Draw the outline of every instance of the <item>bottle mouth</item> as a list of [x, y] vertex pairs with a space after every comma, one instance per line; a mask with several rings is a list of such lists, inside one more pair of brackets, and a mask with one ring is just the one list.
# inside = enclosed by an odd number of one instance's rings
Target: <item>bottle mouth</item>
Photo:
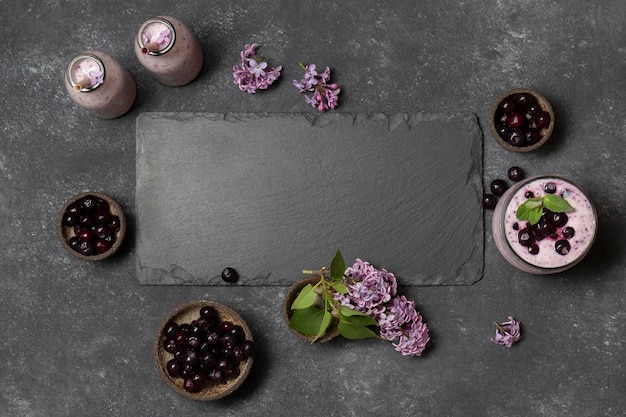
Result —
[[95, 55], [90, 53], [84, 53], [76, 56], [71, 60], [67, 67], [66, 74], [67, 81], [75, 92], [88, 92], [93, 91], [103, 84], [105, 77], [105, 68], [101, 59]]
[[156, 17], [147, 20], [142, 24], [138, 30], [136, 40], [142, 54], [153, 56], [159, 56], [164, 54], [171, 50], [174, 45], [176, 39], [176, 35], [174, 27], [167, 19]]

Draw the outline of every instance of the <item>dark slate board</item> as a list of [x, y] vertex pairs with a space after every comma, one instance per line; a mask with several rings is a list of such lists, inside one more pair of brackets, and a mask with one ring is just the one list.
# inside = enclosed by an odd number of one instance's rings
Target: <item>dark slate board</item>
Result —
[[474, 114], [349, 114], [336, 112], [324, 114], [258, 114], [144, 113], [137, 118], [136, 191], [137, 229], [137, 273], [140, 284], [163, 285], [224, 285], [219, 272], [228, 265], [237, 269], [241, 276], [238, 285], [288, 285], [302, 276], [301, 270], [328, 266], [335, 251], [340, 248], [348, 265], [358, 257], [395, 273], [402, 285], [460, 285], [474, 283], [483, 276], [482, 167], [482, 136]]

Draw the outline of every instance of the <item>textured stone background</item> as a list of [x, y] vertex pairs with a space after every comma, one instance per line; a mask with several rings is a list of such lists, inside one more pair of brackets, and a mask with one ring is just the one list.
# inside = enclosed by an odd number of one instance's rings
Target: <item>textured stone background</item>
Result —
[[[383, 415], [412, 416], [617, 416], [626, 414], [625, 283], [625, 239], [626, 41], [626, 2], [609, 0], [600, 3], [573, 1], [488, 0], [480, 2], [436, 1], [206, 1], [164, 2], [30, 1], [0, 0], [4, 49], [0, 57], [0, 259], [1, 271], [0, 416], [131, 415], [159, 416], [219, 414], [223, 416], [312, 415], [345, 416]], [[284, 287], [143, 287], [135, 279], [134, 204], [135, 119], [141, 112], [313, 112], [290, 84], [300, 76], [297, 61], [330, 66], [342, 91], [340, 112], [471, 112], [477, 114], [484, 134], [484, 182], [503, 176], [510, 165], [519, 164], [530, 174], [558, 173], [576, 180], [595, 201], [600, 217], [600, 235], [587, 260], [559, 276], [535, 277], [511, 269], [494, 247], [489, 227], [485, 227], [485, 270], [483, 279], [470, 287], [410, 287], [403, 291], [415, 300], [432, 329], [433, 343], [424, 358], [404, 358], [383, 342], [339, 342], [310, 347], [290, 334], [279, 313]], [[251, 376], [236, 395], [216, 403], [194, 403], [172, 392], [160, 378], [153, 363], [151, 345], [162, 317], [179, 304], [202, 296], [227, 303], [244, 315], [255, 334], [260, 352]], [[126, 209], [131, 225], [130, 237], [121, 254], [109, 262], [88, 265], [70, 257], [56, 239], [54, 222], [64, 200], [83, 190], [103, 190], [115, 196]], [[73, 55], [92, 48], [115, 54], [131, 71], [138, 83], [138, 98], [132, 111], [116, 121], [98, 120], [71, 103], [63, 87], [63, 70]], [[200, 40], [206, 55], [205, 68], [195, 83], [177, 89], [159, 85], [139, 65], [132, 51], [133, 34], [144, 19], [157, 14], [169, 14], [184, 20]], [[518, 86], [536, 88], [550, 100], [557, 115], [556, 133], [547, 146], [529, 155], [508, 154], [490, 138], [485, 120], [492, 101], [503, 90]], [[251, 97], [234, 87], [230, 70], [245, 43], [260, 42], [260, 52], [285, 69], [280, 83], [262, 94]], [[510, 350], [490, 344], [493, 320], [503, 320], [510, 313], [523, 322], [524, 340]]]

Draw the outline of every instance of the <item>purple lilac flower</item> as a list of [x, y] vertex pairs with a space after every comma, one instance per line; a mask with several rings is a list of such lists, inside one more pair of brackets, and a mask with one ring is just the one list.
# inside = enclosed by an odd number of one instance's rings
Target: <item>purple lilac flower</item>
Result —
[[233, 73], [234, 83], [237, 84], [240, 90], [253, 94], [260, 89], [266, 89], [275, 81], [279, 78], [283, 66], [272, 67], [267, 63], [263, 57], [256, 57], [256, 50], [258, 45], [255, 43], [251, 45], [247, 43], [241, 53], [241, 69], [236, 64], [233, 68]]
[[356, 259], [354, 265], [345, 271], [344, 279], [348, 292], [346, 296], [353, 308], [374, 317], [384, 310], [384, 304], [390, 301], [397, 293], [397, 282], [395, 276], [391, 273], [383, 269], [379, 270], [373, 267], [370, 263], [362, 261], [361, 259]]
[[315, 64], [311, 64], [307, 66], [300, 64], [305, 71], [303, 79], [299, 80], [293, 80], [293, 85], [302, 93], [313, 92], [312, 96], [305, 96], [305, 101], [312, 106], [317, 108], [321, 112], [338, 107], [338, 96], [341, 90], [336, 84], [330, 84], [330, 70], [327, 66], [322, 73], [318, 73], [317, 68]]
[[491, 340], [494, 344], [503, 345], [509, 348], [516, 342], [520, 339], [521, 335], [520, 328], [520, 323], [513, 318], [512, 316], [508, 316], [508, 321], [501, 323], [495, 323], [496, 329], [496, 333], [494, 338], [491, 338]]
[[171, 32], [170, 30], [166, 28], [159, 33], [156, 42], [160, 45], [169, 45], [171, 38]]
[[430, 339], [429, 334], [429, 330], [427, 326], [422, 320], [421, 316], [418, 312], [418, 318], [404, 326], [402, 334], [397, 340], [392, 343], [396, 350], [406, 356], [421, 356], [427, 344]]
[[90, 80], [90, 85], [92, 86], [103, 83], [104, 72], [100, 71], [91, 71], [88, 73]]

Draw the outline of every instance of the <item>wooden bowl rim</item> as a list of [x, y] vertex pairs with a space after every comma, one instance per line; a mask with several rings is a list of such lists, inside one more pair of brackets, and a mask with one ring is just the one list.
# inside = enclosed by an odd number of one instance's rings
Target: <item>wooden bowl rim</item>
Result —
[[[56, 226], [59, 239], [66, 250], [72, 255], [79, 259], [92, 262], [105, 259], [116, 253], [122, 244], [125, 236], [127, 224], [125, 215], [121, 207], [115, 199], [104, 193], [95, 191], [86, 191], [75, 195], [66, 202], [59, 213]], [[69, 245], [68, 241], [70, 237], [74, 236], [73, 228], [68, 226], [63, 225], [63, 217], [65, 212], [70, 205], [84, 197], [90, 195], [96, 197], [101, 198], [109, 203], [111, 213], [118, 216], [120, 220], [120, 229], [116, 234], [116, 240], [109, 250], [103, 253], [89, 256], [83, 255], [73, 250]]]
[[[313, 336], [306, 335], [297, 331], [289, 326], [289, 322], [292, 314], [291, 305], [299, 292], [306, 284], [315, 284], [320, 280], [319, 276], [311, 276], [301, 279], [295, 282], [287, 289], [282, 305], [282, 313], [285, 323], [291, 332], [301, 339], [311, 343], [313, 342], [314, 338]], [[325, 343], [339, 336], [339, 332], [336, 326], [330, 328], [331, 331], [327, 331], [326, 335], [316, 340], [315, 343]]]
[[[536, 91], [525, 88], [514, 88], [506, 91], [499, 95], [493, 103], [490, 110], [489, 117], [489, 128], [494, 140], [504, 148], [509, 151], [521, 153], [530, 152], [537, 149], [545, 144], [551, 137], [554, 127], [555, 120], [553, 110], [548, 100], [542, 95]], [[532, 145], [523, 147], [517, 147], [512, 145], [502, 138], [499, 135], [495, 127], [495, 116], [499, 104], [505, 98], [518, 93], [528, 93], [534, 96], [542, 107], [542, 109], [550, 114], [550, 125], [546, 128], [542, 129], [542, 139], [538, 142]]]
[[179, 324], [188, 323], [195, 319], [199, 318], [199, 309], [205, 306], [210, 306], [216, 309], [221, 321], [227, 320], [243, 328], [246, 336], [246, 340], [254, 341], [251, 330], [243, 318], [233, 309], [222, 303], [212, 300], [198, 299], [181, 304], [169, 313], [162, 321], [156, 335], [154, 343], [154, 356], [158, 371], [163, 378], [174, 391], [190, 399], [204, 401], [212, 401], [225, 397], [238, 389], [248, 376], [254, 361], [253, 357], [248, 358], [245, 362], [240, 363], [240, 376], [224, 384], [212, 384], [197, 393], [190, 393], [183, 388], [183, 378], [172, 378], [167, 371], [166, 364], [174, 356], [163, 349], [163, 341], [162, 330], [169, 321], [173, 321]]

